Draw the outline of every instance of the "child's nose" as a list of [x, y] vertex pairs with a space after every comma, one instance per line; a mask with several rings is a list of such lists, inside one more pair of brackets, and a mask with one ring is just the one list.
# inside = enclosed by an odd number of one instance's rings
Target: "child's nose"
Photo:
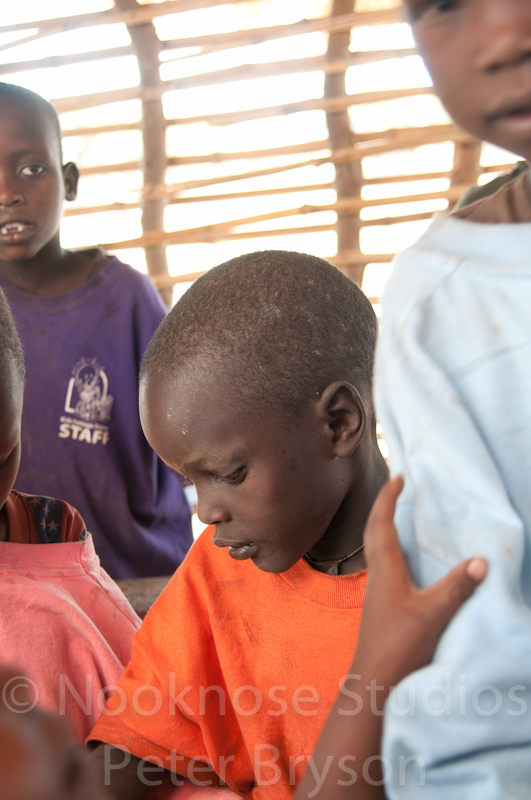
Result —
[[230, 520], [230, 515], [225, 507], [216, 497], [216, 492], [202, 491], [198, 488], [197, 511], [197, 515], [202, 523], [208, 525], [213, 525]]
[[24, 202], [24, 197], [18, 188], [14, 185], [13, 181], [7, 178], [3, 178], [0, 174], [0, 207], [7, 207], [19, 205]]
[[494, 70], [507, 66], [512, 66], [531, 60], [531, 2], [527, 0], [478, 0], [480, 18], [476, 18], [476, 35], [482, 44], [478, 51], [478, 65], [481, 69]]

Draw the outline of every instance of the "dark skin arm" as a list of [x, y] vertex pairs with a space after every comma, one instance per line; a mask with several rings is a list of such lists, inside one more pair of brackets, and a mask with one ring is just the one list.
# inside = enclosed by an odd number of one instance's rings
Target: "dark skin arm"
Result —
[[[173, 795], [177, 787], [187, 781], [176, 773], [127, 753], [118, 748], [99, 742], [92, 752], [99, 785], [105, 786], [110, 795], [109, 800], [144, 800], [156, 791], [156, 800], [162, 800]], [[215, 773], [209, 770], [203, 762], [198, 761], [189, 763], [186, 771], [188, 776], [198, 787], [205, 786], [216, 790], [218, 779]]]
[[[100, 742], [93, 750], [92, 755], [96, 765], [99, 783], [106, 786], [112, 798], [119, 800], [145, 800], [156, 788], [160, 793], [163, 798], [162, 787], [169, 793], [172, 789], [171, 774], [162, 768], [157, 772], [152, 772], [156, 767], [134, 756], [130, 756], [119, 749]], [[151, 782], [162, 780], [161, 786], [157, 787]], [[144, 773], [144, 764], [149, 768], [149, 773]], [[147, 781], [141, 778], [145, 774]]]
[[[399, 545], [393, 519], [396, 501], [403, 486], [402, 478], [394, 478], [382, 489], [370, 514], [365, 535], [365, 553], [369, 571], [369, 577], [357, 650], [349, 672], [354, 676], [345, 683], [347, 693], [340, 693], [325, 725], [313, 755], [314, 770], [307, 769], [293, 797], [297, 800], [385, 800], [384, 788], [374, 784], [382, 779], [379, 760], [373, 758], [380, 754], [384, 702], [392, 688], [410, 673], [430, 663], [442, 633], [454, 615], [483, 579], [488, 568], [484, 559], [472, 559], [459, 565], [436, 584], [421, 591], [413, 583]], [[358, 775], [355, 783], [350, 782], [352, 769]], [[317, 782], [315, 775], [325, 777]], [[371, 681], [377, 681], [370, 691]], [[374, 693], [375, 685], [381, 688]]]

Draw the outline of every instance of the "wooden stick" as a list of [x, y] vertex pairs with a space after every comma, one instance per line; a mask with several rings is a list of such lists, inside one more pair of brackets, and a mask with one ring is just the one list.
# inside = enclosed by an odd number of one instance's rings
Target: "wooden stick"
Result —
[[13, 42], [5, 43], [0, 46], [0, 52], [13, 48], [19, 45], [36, 39], [41, 38], [40, 32], [36, 32], [36, 33], [28, 35]]
[[132, 162], [124, 162], [120, 164], [114, 164], [89, 167], [80, 167], [80, 174], [84, 176], [104, 174], [116, 172], [131, 171], [137, 170], [141, 168], [141, 162], [137, 161]]
[[389, 24], [404, 21], [404, 16], [401, 9], [389, 9], [384, 11], [354, 12], [343, 16], [313, 19], [285, 25], [271, 26], [260, 29], [243, 30], [203, 36], [179, 38], [171, 40], [166, 40], [162, 43], [163, 49], [172, 49], [195, 47], [201, 47], [210, 52], [219, 49], [232, 49], [237, 46], [243, 46], [257, 44], [266, 41], [318, 32], [328, 33], [349, 30], [360, 25], [372, 25]]
[[[191, 189], [265, 176], [309, 166], [317, 167], [329, 163], [345, 163], [358, 161], [368, 156], [391, 151], [416, 147], [427, 144], [448, 141], [473, 141], [473, 137], [452, 126], [441, 126], [444, 130], [425, 133], [423, 128], [407, 129], [403, 135], [399, 132], [383, 132], [379, 134], [372, 134], [372, 141], [361, 141], [348, 148], [325, 157], [297, 162], [286, 165], [208, 179], [197, 180], [167, 185], [163, 184], [147, 185], [143, 190], [145, 195], [151, 197], [182, 192]], [[87, 175], [136, 170], [140, 168], [140, 162], [124, 162], [124, 163], [81, 168], [81, 174]], [[253, 158], [253, 150], [246, 154], [241, 153], [241, 157]], [[169, 164], [179, 164], [179, 158], [170, 158]], [[206, 162], [210, 161], [210, 157], [206, 156]], [[214, 155], [213, 162], [218, 160]]]
[[210, 163], [221, 163], [225, 161], [230, 161], [244, 159], [254, 159], [275, 157], [281, 155], [316, 152], [324, 150], [330, 150], [330, 143], [327, 139], [322, 140], [278, 147], [265, 149], [235, 152], [217, 152], [209, 154], [193, 156], [168, 157], [168, 164], [178, 166], [185, 164]]
[[449, 171], [443, 171], [441, 172], [425, 173], [387, 176], [370, 178], [365, 178], [364, 185], [382, 185], [396, 183], [403, 183], [437, 179], [450, 178], [451, 172]]
[[306, 72], [321, 71], [329, 74], [344, 73], [348, 67], [366, 63], [378, 62], [394, 58], [403, 58], [417, 53], [417, 49], [410, 48], [366, 53], [353, 53], [343, 58], [337, 58], [329, 61], [323, 56], [310, 57], [296, 60], [292, 59], [274, 62], [258, 63], [246, 63], [235, 67], [205, 72], [172, 80], [172, 88], [180, 90], [261, 78], [275, 77]]
[[[325, 256], [325, 258], [339, 267], [345, 264], [389, 263], [391, 262], [397, 253], [377, 254], [368, 254], [357, 251], [343, 251], [333, 256]], [[187, 273], [180, 275], [158, 276], [151, 276], [151, 280], [157, 289], [164, 288], [177, 285], [181, 283], [192, 282], [210, 270], [204, 269], [193, 272]]]
[[[360, 201], [363, 182], [362, 168], [360, 161], [339, 161], [335, 167], [335, 180], [338, 204], [348, 199]], [[343, 108], [339, 112], [333, 107], [325, 113], [332, 152], [340, 152], [350, 147], [353, 139], [348, 107]], [[359, 207], [353, 206], [349, 212], [338, 213], [336, 224], [337, 242], [338, 251], [360, 249], [360, 226]], [[348, 59], [351, 31], [346, 31], [336, 31], [329, 34], [326, 58], [332, 63], [338, 59]], [[325, 98], [333, 100], [337, 97], [347, 98], [344, 68], [340, 74], [336, 71], [325, 73], [324, 92]], [[337, 18], [353, 9], [353, 0], [333, 0], [330, 13], [332, 17]], [[346, 268], [350, 277], [361, 287], [363, 276], [363, 265], [350, 265]]]
[[[362, 220], [362, 228], [378, 226], [386, 226], [404, 223], [405, 222], [412, 222], [432, 219], [436, 211], [413, 214], [405, 214], [398, 216], [391, 216], [366, 219]], [[440, 213], [444, 213], [445, 210]]]
[[359, 160], [367, 156], [390, 151], [410, 148], [424, 144], [441, 142], [449, 140], [454, 141], [469, 138], [469, 135], [462, 132], [457, 128], [450, 126], [453, 132], [435, 132], [430, 135], [420, 133], [423, 129], [411, 129], [420, 131], [417, 136], [392, 137], [392, 143], [383, 138], [375, 145], [363, 149], [354, 147], [346, 149], [344, 152], [333, 154], [329, 157], [317, 159], [312, 159], [295, 163], [236, 175], [222, 176], [216, 178], [190, 181], [172, 185], [145, 187], [144, 192], [149, 193], [165, 192], [174, 193], [215, 185], [226, 182], [235, 182], [245, 179], [265, 176], [309, 166], [318, 167], [328, 163], [351, 160]]
[[[227, 0], [166, 0], [162, 3], [156, 4], [142, 5], [127, 11], [118, 12], [114, 11], [95, 12], [91, 13], [50, 19], [44, 19], [12, 25], [0, 25], [0, 32], [24, 30], [37, 27], [47, 35], [73, 29], [121, 22], [127, 25], [139, 25], [151, 22], [154, 18], [176, 13], [227, 4]], [[248, 0], [229, 0], [233, 3], [248, 2]]]
[[[122, 47], [105, 50], [72, 55], [56, 56], [29, 61], [21, 62], [15, 62], [0, 64], [0, 74], [8, 74], [37, 69], [58, 67], [68, 65], [82, 63], [86, 63], [130, 55], [132, 51], [130, 44]], [[15, 42], [13, 47], [19, 43]]]
[[[212, 114], [204, 113], [188, 117], [170, 118], [174, 124], [193, 124], [199, 122], [206, 122], [214, 126], [224, 126], [246, 121], [264, 119], [276, 116], [281, 116], [315, 110], [337, 112], [355, 105], [433, 94], [432, 86], [402, 89], [383, 90], [350, 95], [333, 98], [319, 98], [278, 105], [246, 110]], [[167, 82], [167, 90], [171, 90], [171, 82]]]
[[498, 165], [491, 165], [483, 167], [479, 167], [482, 173], [490, 173], [497, 172], [502, 173], [510, 171], [516, 166], [514, 162], [510, 164]]
[[[175, 117], [167, 118], [175, 124], [192, 124], [205, 121], [212, 125], [229, 125], [237, 122], [260, 119], [312, 110], [339, 111], [354, 105], [378, 102], [433, 93], [433, 88], [428, 86], [402, 89], [383, 90], [350, 95], [334, 98], [318, 98], [286, 104], [232, 112], [210, 114], [206, 113], [184, 117]], [[110, 103], [133, 99], [148, 101], [159, 98], [163, 93], [179, 89], [179, 79], [164, 82], [160, 87], [133, 87], [89, 94], [76, 97], [60, 98], [53, 101], [58, 113], [96, 107]]]
[[[396, 198], [387, 198], [383, 200], [363, 201], [357, 198], [341, 200], [332, 204], [314, 205], [307, 205], [297, 208], [286, 209], [234, 220], [172, 232], [156, 231], [147, 232], [140, 238], [119, 242], [107, 243], [102, 246], [107, 249], [114, 250], [129, 247], [146, 247], [162, 242], [169, 244], [200, 241], [207, 242], [212, 241], [221, 233], [230, 232], [233, 228], [272, 220], [327, 211], [333, 211], [339, 214], [351, 213], [365, 206], [374, 205], [384, 205], [398, 202]], [[451, 200], [456, 196], [460, 196], [464, 187], [455, 186], [444, 192], [419, 194], [408, 197], [408, 202], [417, 202], [426, 200], [443, 199]], [[399, 198], [400, 203], [405, 202], [403, 198]]]
[[281, 186], [269, 189], [252, 190], [244, 192], [229, 192], [221, 194], [205, 195], [196, 195], [172, 197], [169, 202], [170, 205], [203, 202], [222, 201], [244, 199], [255, 197], [262, 197], [304, 192], [309, 193], [324, 190], [335, 190], [335, 184], [327, 182], [322, 184], [310, 184], [285, 187]]
[[[335, 189], [334, 184], [329, 183], [282, 187], [244, 192], [234, 192], [222, 194], [170, 198], [169, 204], [173, 205], [193, 203], [245, 199], [254, 197], [273, 196], [291, 193], [297, 193], [304, 192], [309, 193], [324, 190]], [[64, 209], [63, 216], [81, 216], [87, 214], [114, 211], [128, 210], [140, 207], [140, 201], [133, 201], [129, 202], [117, 202], [101, 205], [69, 208]]]
[[103, 133], [110, 133], [141, 129], [142, 122], [125, 123], [109, 125], [91, 126], [61, 131], [63, 138], [66, 137], [80, 136], [95, 135]]

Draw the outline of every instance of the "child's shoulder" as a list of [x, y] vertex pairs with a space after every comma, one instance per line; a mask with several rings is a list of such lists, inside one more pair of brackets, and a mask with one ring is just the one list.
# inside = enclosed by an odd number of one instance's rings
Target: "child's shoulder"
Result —
[[85, 541], [87, 533], [84, 521], [77, 510], [64, 501], [52, 497], [30, 495], [12, 490], [6, 504], [9, 529], [9, 542], [27, 544], [52, 544]]
[[495, 179], [486, 185], [479, 187], [474, 187], [464, 194], [451, 216], [482, 224], [498, 224], [531, 223], [531, 188], [529, 167], [525, 161], [520, 163], [510, 172]]

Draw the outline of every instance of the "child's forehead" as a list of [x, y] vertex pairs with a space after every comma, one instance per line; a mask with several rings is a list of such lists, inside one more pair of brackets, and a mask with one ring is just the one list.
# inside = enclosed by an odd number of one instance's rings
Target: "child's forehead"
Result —
[[147, 377], [141, 386], [141, 413], [148, 422], [169, 435], [177, 434], [201, 440], [216, 436], [242, 439], [248, 420], [252, 419], [255, 428], [266, 433], [278, 430], [283, 421], [266, 397], [250, 396], [246, 385], [253, 377], [230, 369], [230, 365], [208, 364], [201, 359], [197, 362], [192, 359], [185, 366], [174, 368], [169, 365], [166, 375]]
[[13, 364], [0, 364], [0, 418], [3, 427], [12, 427], [18, 423], [22, 413], [22, 403], [24, 387], [15, 367]]
[[60, 162], [60, 142], [57, 129], [52, 118], [42, 107], [10, 98], [2, 103], [2, 113], [0, 121], [0, 134], [2, 141], [2, 147], [3, 151], [8, 147], [13, 151], [23, 152], [25, 148], [31, 148], [38, 147], [47, 149], [52, 156], [56, 156]]

